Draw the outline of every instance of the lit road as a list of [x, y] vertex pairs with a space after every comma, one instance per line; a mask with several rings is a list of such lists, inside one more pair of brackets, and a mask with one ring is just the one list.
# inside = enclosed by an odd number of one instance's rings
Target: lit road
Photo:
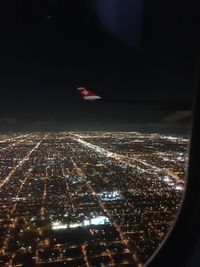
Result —
[[106, 266], [127, 266], [141, 267], [149, 258], [157, 248], [167, 233], [173, 222], [179, 209], [185, 182], [184, 173], [187, 160], [187, 149], [188, 139], [184, 137], [175, 137], [155, 134], [151, 135], [138, 133], [69, 132], [35, 133], [11, 135], [0, 135], [0, 225], [1, 232], [0, 245], [0, 265], [20, 263], [17, 255], [33, 255], [31, 266], [37, 265], [42, 266], [49, 263], [55, 263], [64, 264], [71, 263], [75, 266], [81, 266], [92, 267], [97, 262]]

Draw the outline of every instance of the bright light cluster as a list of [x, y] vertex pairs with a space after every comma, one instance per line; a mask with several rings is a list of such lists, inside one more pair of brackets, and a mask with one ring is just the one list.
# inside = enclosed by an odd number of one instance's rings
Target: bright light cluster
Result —
[[106, 201], [113, 201], [123, 199], [123, 198], [122, 194], [118, 191], [114, 191], [108, 192], [110, 191], [105, 191], [97, 195], [99, 196], [101, 200]]
[[105, 216], [96, 216], [96, 217], [89, 219], [85, 219], [83, 222], [77, 223], [66, 224], [59, 221], [53, 222], [52, 225], [52, 230], [63, 230], [72, 228], [85, 227], [92, 225], [102, 225], [109, 224], [110, 222], [109, 218]]

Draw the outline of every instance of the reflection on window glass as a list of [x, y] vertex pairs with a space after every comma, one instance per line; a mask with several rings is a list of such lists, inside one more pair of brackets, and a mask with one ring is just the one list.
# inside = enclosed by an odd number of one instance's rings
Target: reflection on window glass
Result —
[[[69, 266], [78, 267], [107, 266], [142, 267], [148, 261], [159, 247], [177, 218], [185, 188], [192, 101], [195, 71], [194, 41], [190, 29], [192, 18], [189, 23], [183, 13], [179, 14], [167, 4], [158, 2], [148, 3], [137, 0], [133, 1], [111, 0], [41, 1], [19, 1], [17, 5], [2, 4], [1, 27], [1, 75], [0, 84], [2, 91], [0, 104], [0, 266]], [[176, 23], [177, 15], [182, 22]]]

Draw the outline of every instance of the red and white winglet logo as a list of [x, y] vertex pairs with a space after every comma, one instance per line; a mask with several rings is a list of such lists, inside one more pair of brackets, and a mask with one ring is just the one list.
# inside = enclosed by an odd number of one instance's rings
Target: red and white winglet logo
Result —
[[83, 95], [85, 96], [89, 95], [89, 92], [88, 91], [84, 89], [82, 92]]
[[78, 89], [81, 95], [84, 99], [85, 100], [94, 100], [101, 99], [101, 97], [92, 92], [88, 90], [83, 87], [79, 87], [76, 89]]

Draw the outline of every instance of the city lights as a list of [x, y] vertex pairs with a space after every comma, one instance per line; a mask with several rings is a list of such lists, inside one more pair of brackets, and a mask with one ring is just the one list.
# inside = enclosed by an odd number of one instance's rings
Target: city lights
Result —
[[22, 265], [27, 258], [31, 261], [30, 266], [52, 264], [93, 267], [96, 263], [105, 266], [142, 266], [152, 255], [160, 244], [167, 233], [177, 215], [180, 205], [185, 183], [185, 172], [187, 160], [187, 149], [188, 139], [184, 136], [172, 136], [157, 134], [147, 134], [136, 132], [59, 132], [39, 133], [35, 132], [27, 134], [14, 134], [0, 135], [0, 260], [0, 265], [5, 266], [10, 265], [15, 266]]

